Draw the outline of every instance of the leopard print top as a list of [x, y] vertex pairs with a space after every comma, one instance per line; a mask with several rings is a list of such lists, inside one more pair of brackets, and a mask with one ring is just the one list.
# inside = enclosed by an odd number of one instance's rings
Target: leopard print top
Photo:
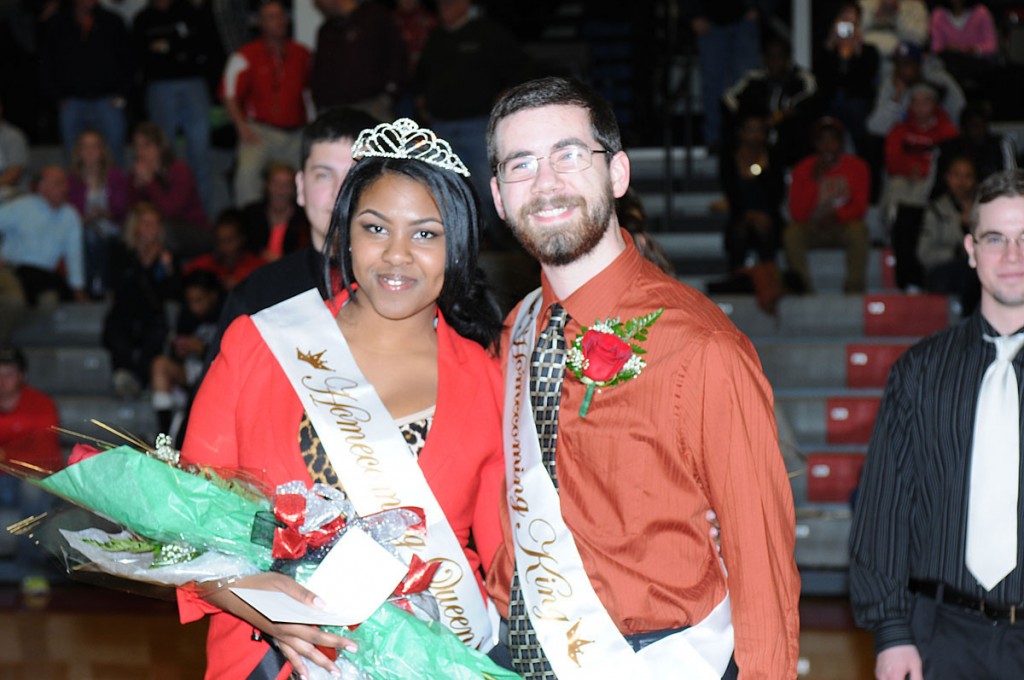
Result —
[[[299, 427], [298, 440], [304, 461], [314, 483], [322, 483], [345, 490], [328, 458], [320, 440], [308, 416], [304, 411]], [[418, 457], [426, 443], [426, 438], [434, 416], [434, 406], [420, 412], [412, 414], [396, 422], [414, 457]]]

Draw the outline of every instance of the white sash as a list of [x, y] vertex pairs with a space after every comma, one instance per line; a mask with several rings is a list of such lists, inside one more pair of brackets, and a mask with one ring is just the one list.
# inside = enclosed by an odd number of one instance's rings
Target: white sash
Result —
[[293, 386], [344, 488], [361, 516], [399, 506], [422, 507], [426, 514], [426, 538], [408, 533], [399, 545], [428, 561], [441, 563], [429, 589], [437, 600], [443, 623], [468, 646], [486, 651], [494, 645], [493, 605], [482, 597], [478, 582], [451, 527], [400, 432], [372, 385], [363, 377], [338, 326], [317, 291], [312, 289], [251, 316], [253, 321]]
[[728, 594], [703, 621], [685, 630], [665, 637], [636, 653], [620, 632], [594, 591], [571, 533], [562, 518], [558, 494], [543, 465], [529, 395], [529, 365], [534, 347], [536, 322], [541, 306], [540, 288], [525, 298], [511, 333], [506, 382], [504, 436], [509, 509], [516, 564], [527, 611], [549, 661], [560, 680], [602, 677], [684, 677], [697, 680], [719, 680], [725, 671], [733, 651], [733, 635]]

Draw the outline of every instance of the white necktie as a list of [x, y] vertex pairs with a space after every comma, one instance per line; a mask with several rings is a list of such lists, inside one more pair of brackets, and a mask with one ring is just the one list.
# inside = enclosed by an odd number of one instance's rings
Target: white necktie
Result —
[[1018, 385], [1012, 362], [1024, 342], [1024, 332], [1013, 336], [984, 338], [996, 345], [997, 357], [988, 367], [983, 377], [977, 405], [972, 447], [965, 564], [985, 590], [992, 590], [1017, 564], [1017, 527], [1020, 447], [1020, 418]]

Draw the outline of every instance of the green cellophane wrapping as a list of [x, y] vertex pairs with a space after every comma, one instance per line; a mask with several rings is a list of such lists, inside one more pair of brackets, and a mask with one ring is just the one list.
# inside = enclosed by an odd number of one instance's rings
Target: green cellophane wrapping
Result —
[[522, 680], [519, 675], [498, 666], [482, 653], [468, 648], [440, 622], [425, 622], [386, 602], [366, 621], [353, 630], [331, 627], [325, 629], [353, 640], [358, 644], [358, 652], [343, 654], [376, 680], [421, 680], [425, 678], [443, 678], [450, 680]]
[[184, 541], [201, 550], [214, 550], [248, 559], [261, 570], [268, 570], [272, 562], [269, 548], [251, 543], [250, 537], [255, 513], [269, 508], [269, 502], [253, 502], [198, 475], [191, 474], [143, 454], [128, 446], [122, 446], [87, 458], [45, 478], [33, 482], [45, 489], [120, 524], [136, 534], [161, 543]]

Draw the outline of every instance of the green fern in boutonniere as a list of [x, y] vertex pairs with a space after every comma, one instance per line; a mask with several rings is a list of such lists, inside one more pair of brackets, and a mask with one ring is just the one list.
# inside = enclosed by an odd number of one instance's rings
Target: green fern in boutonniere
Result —
[[660, 308], [656, 311], [621, 323], [618, 318], [609, 318], [602, 322], [597, 320], [591, 327], [583, 327], [567, 351], [567, 367], [582, 382], [587, 385], [587, 390], [578, 415], [585, 418], [596, 389], [613, 386], [639, 376], [646, 364], [642, 356], [647, 351], [637, 344], [647, 339], [647, 331], [665, 310]]

